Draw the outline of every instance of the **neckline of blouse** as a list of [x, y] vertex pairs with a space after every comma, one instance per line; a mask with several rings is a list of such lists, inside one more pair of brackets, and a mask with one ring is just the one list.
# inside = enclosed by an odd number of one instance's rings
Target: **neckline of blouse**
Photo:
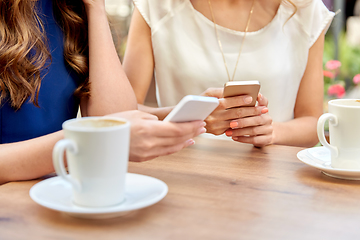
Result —
[[[282, 4], [280, 4], [277, 10], [275, 15], [270, 22], [263, 27], [256, 31], [247, 32], [247, 35], [254, 35], [259, 34], [264, 31], [276, 22], [276, 21], [280, 14], [280, 9], [282, 8]], [[214, 25], [214, 23], [200, 12], [199, 11], [195, 9], [190, 0], [188, 1], [187, 1], [190, 8], [193, 11], [205, 21], [205, 22], [213, 27]], [[217, 28], [220, 30], [225, 32], [243, 36], [244, 34], [244, 32], [231, 29], [224, 27], [220, 25], [216, 24]]]

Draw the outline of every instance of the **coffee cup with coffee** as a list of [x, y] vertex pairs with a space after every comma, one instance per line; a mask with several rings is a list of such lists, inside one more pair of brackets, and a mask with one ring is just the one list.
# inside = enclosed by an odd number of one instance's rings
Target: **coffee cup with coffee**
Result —
[[[331, 156], [331, 167], [339, 169], [360, 170], [360, 100], [356, 99], [336, 99], [328, 102], [329, 112], [322, 115], [318, 120], [317, 129], [318, 138], [323, 146], [330, 150]], [[327, 120], [329, 121], [329, 130], [330, 144], [326, 141], [324, 133], [324, 127]]]
[[[127, 120], [123, 119], [108, 117], [85, 117], [70, 120], [63, 122], [63, 127], [65, 139], [58, 141], [53, 150], [53, 162], [56, 173], [64, 180], [68, 182], [72, 185], [73, 199], [74, 204], [85, 207], [106, 207], [119, 204], [124, 200], [125, 186], [125, 181], [128, 163], [130, 138], [130, 124]], [[64, 152], [66, 152], [66, 161], [68, 166], [69, 174], [67, 173], [64, 161]]]

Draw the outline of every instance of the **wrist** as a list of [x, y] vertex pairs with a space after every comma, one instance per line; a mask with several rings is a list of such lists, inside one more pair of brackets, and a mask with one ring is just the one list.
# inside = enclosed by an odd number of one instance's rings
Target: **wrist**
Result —
[[271, 143], [270, 141], [269, 145], [276, 144], [277, 139], [276, 138], [276, 124], [274, 124], [274, 122], [271, 123], [272, 127], [272, 132], [271, 136], [272, 134]]
[[159, 120], [163, 120], [170, 112], [173, 108], [174, 107], [163, 107], [159, 108], [155, 107], [150, 107], [140, 104], [139, 103], [138, 108], [141, 112], [142, 111], [149, 113], [158, 117]]

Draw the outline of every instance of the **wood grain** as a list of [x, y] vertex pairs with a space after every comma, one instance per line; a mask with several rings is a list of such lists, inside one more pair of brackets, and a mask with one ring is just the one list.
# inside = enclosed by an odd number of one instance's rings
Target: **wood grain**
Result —
[[28, 193], [31, 187], [40, 180], [10, 183], [0, 186], [0, 240], [12, 239], [137, 239], [288, 239], [360, 239], [360, 203], [360, 181], [349, 181], [336, 179], [325, 176], [319, 170], [309, 167], [296, 159], [296, 155], [302, 148], [279, 146], [270, 146], [260, 149], [248, 145], [227, 141], [201, 138], [197, 138], [195, 145], [170, 156], [163, 157], [143, 163], [129, 163], [129, 172], [147, 175], [163, 180], [169, 187], [169, 193], [163, 200], [154, 205], [119, 218], [103, 220], [88, 220], [78, 219], [41, 207], [31, 200]]

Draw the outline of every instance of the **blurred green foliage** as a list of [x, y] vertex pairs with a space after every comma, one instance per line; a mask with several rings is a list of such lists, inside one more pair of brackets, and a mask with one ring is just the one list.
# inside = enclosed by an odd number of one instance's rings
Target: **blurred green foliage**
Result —
[[[346, 86], [346, 90], [353, 85], [352, 80], [355, 75], [360, 73], [360, 46], [352, 46], [347, 43], [346, 37], [345, 33], [341, 33], [339, 40], [339, 59], [338, 59], [341, 63], [340, 71], [337, 76], [337, 79], [345, 80]], [[323, 63], [325, 70], [325, 65], [329, 60], [333, 60], [335, 55], [335, 46], [334, 39], [332, 34], [327, 34], [325, 38], [324, 48]]]

